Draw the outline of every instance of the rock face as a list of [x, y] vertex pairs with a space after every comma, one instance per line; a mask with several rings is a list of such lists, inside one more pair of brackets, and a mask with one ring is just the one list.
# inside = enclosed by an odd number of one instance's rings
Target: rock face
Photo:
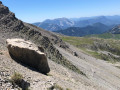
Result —
[[14, 13], [10, 12], [8, 7], [4, 6], [0, 0], [0, 28], [5, 29], [3, 30], [7, 29], [11, 31], [11, 30], [14, 31], [19, 31], [24, 28], [24, 26], [23, 22], [19, 20], [16, 18]]
[[120, 25], [116, 25], [118, 26], [113, 27], [113, 29], [109, 30], [108, 33], [116, 34], [120, 34]]
[[45, 74], [49, 72], [50, 70], [49, 66], [48, 65], [47, 59], [44, 53], [42, 52], [44, 51], [39, 51], [42, 49], [39, 49], [40, 47], [39, 48], [34, 44], [30, 42], [26, 41], [25, 41], [22, 39], [7, 39], [7, 47], [11, 56], [15, 59], [23, 63], [35, 68], [40, 71], [40, 72]]

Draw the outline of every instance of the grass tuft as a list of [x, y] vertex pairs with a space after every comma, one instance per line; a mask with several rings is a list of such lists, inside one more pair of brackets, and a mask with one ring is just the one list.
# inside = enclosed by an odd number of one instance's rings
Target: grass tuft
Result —
[[1, 53], [0, 51], [0, 55], [3, 55], [2, 51]]
[[23, 76], [19, 73], [15, 72], [11, 77], [10, 81], [15, 88], [16, 84], [18, 86], [23, 90], [29, 90], [30, 83], [29, 83], [25, 81], [24, 80]]
[[12, 84], [16, 85], [14, 84], [19, 85], [22, 83], [23, 77], [20, 73], [16, 73], [16, 71], [11, 78], [11, 79]]
[[64, 90], [62, 87], [56, 84], [55, 84], [49, 88], [47, 89], [50, 90]]

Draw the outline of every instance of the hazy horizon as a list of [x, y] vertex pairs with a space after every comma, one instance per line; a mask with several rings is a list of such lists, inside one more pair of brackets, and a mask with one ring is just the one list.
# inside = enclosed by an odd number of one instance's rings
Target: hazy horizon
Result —
[[9, 7], [10, 11], [13, 11], [11, 12], [15, 13], [16, 17], [20, 19], [25, 22], [32, 23], [37, 22], [41, 22], [47, 19], [52, 19], [65, 17], [66, 18], [80, 18], [85, 17], [102, 16], [109, 16], [120, 15], [120, 5], [119, 7], [120, 0], [99, 0], [101, 1], [95, 0], [43, 0], [34, 0], [36, 1], [30, 0], [1, 0], [5, 6]]
[[[38, 22], [42, 22], [48, 19], [51, 20], [62, 18], [72, 19], [76, 19], [85, 18], [95, 17], [104, 16], [120, 16], [120, 15], [99, 15], [97, 16], [92, 16], [80, 17], [68, 17], [70, 18], [66, 17], [61, 17], [51, 18], [47, 18], [41, 21], [36, 21]], [[37, 23], [35, 22], [30, 22], [33, 23]]]

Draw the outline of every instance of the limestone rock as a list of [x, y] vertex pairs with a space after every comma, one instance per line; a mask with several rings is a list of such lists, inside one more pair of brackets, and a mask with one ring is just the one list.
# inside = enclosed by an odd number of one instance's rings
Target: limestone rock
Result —
[[47, 59], [44, 53], [42, 52], [44, 51], [39, 51], [44, 49], [38, 49], [43, 47], [39, 47], [39, 48], [34, 44], [30, 42], [26, 41], [25, 41], [22, 39], [7, 39], [7, 47], [11, 56], [15, 59], [23, 63], [35, 68], [41, 72], [41, 73], [45, 73], [45, 74], [49, 72], [50, 70], [47, 60]]

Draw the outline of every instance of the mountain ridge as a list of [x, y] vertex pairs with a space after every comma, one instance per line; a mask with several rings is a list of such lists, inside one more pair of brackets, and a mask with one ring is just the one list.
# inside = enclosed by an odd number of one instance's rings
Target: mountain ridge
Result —
[[[115, 15], [113, 16], [99, 16], [89, 17], [77, 18], [71, 19], [73, 18], [68, 19], [70, 18], [60, 18], [52, 19], [48, 19], [42, 22], [32, 23], [35, 25], [42, 28], [47, 30], [50, 31], [55, 31], [60, 30], [59, 28], [62, 28], [60, 29], [65, 29], [71, 27], [83, 27], [94, 24], [95, 23], [100, 23], [104, 24], [108, 26], [120, 24], [120, 16], [119, 15]], [[52, 24], [55, 26], [48, 28], [46, 28], [50, 25]], [[47, 23], [46, 27], [45, 25], [43, 26], [39, 24], [43, 24], [46, 23]], [[58, 28], [57, 29], [55, 25], [57, 25], [60, 27]]]
[[81, 27], [83, 28], [77, 27], [71, 27], [63, 30], [55, 31], [55, 32], [66, 35], [71, 36], [82, 36], [94, 34], [100, 34], [105, 32], [109, 30], [111, 28], [101, 23], [94, 23], [96, 24], [85, 26], [87, 27]]

